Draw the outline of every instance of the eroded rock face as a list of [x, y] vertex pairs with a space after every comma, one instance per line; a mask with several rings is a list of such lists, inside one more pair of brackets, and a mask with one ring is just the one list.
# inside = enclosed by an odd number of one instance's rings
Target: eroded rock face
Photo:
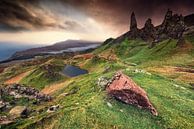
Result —
[[137, 27], [137, 23], [135, 14], [134, 11], [131, 15], [130, 29], [130, 38], [134, 39], [139, 37], [139, 29]]
[[106, 89], [109, 95], [127, 104], [135, 105], [136, 106], [140, 108], [144, 108], [149, 110], [153, 115], [158, 115], [157, 111], [156, 110], [151, 103], [148, 98], [146, 92], [135, 83], [132, 79], [125, 75], [121, 72], [117, 72], [113, 78], [112, 77], [112, 82], [109, 84], [108, 85]]
[[141, 36], [143, 40], [147, 41], [152, 42], [156, 39], [156, 30], [153, 24], [152, 25], [152, 20], [149, 18], [146, 22], [144, 28], [142, 30]]
[[130, 30], [127, 34], [129, 39], [135, 39], [139, 38], [150, 43], [155, 43], [171, 38], [175, 39], [179, 39], [181, 38], [183, 34], [186, 29], [185, 22], [184, 23], [184, 18], [182, 15], [174, 14], [173, 13], [171, 10], [168, 10], [163, 21], [161, 25], [154, 27], [153, 23], [152, 25], [152, 21], [150, 18], [146, 21], [145, 25], [142, 29], [138, 29], [137, 27], [137, 23], [134, 11], [131, 16]]
[[131, 16], [130, 29], [132, 31], [137, 29], [137, 24], [136, 17], [134, 12], [132, 12]]
[[166, 35], [167, 38], [171, 38], [178, 39], [181, 37], [182, 37], [183, 32], [184, 32], [186, 27], [184, 21], [184, 17], [182, 15], [174, 14], [173, 16], [173, 12], [170, 10], [168, 10], [165, 16], [163, 23], [157, 27], [155, 28], [157, 28], [157, 32], [155, 33], [157, 33], [159, 38], [161, 39], [163, 38], [159, 35]]

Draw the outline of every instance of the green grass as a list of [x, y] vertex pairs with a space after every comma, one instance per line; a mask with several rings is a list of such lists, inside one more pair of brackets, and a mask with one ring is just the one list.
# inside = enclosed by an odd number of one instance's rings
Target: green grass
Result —
[[64, 63], [62, 61], [58, 60], [54, 60], [54, 62], [52, 59], [52, 61], [48, 63], [50, 64], [44, 64], [40, 66], [39, 66], [27, 76], [26, 77], [22, 79], [20, 83], [22, 84], [29, 85], [35, 87], [39, 89], [43, 89], [45, 86], [53, 83], [67, 78], [68, 77], [66, 77], [60, 73], [63, 69], [64, 67]]
[[[144, 73], [136, 73], [133, 71], [137, 68], [145, 68], [155, 66], [162, 66], [166, 65], [175, 66], [186, 66], [189, 64], [193, 65], [192, 62], [194, 57], [191, 51], [180, 52], [181, 48], [176, 47], [177, 40], [167, 40], [160, 43], [150, 49], [146, 43], [140, 40], [127, 40], [127, 39], [120, 44], [109, 45], [108, 43], [94, 51], [95, 55], [102, 54], [107, 50], [112, 49], [114, 53], [118, 56], [119, 60], [115, 61], [109, 61], [102, 58], [95, 57], [95, 58], [88, 60], [83, 60], [80, 62], [73, 60], [79, 64], [84, 64], [83, 68], [91, 70], [89, 74], [80, 76], [75, 78], [67, 78], [72, 81], [72, 83], [53, 94], [54, 100], [50, 103], [43, 106], [43, 112], [39, 114], [35, 114], [33, 119], [27, 119], [21, 120], [7, 127], [18, 128], [47, 128], [74, 129], [85, 128], [90, 129], [95, 128], [110, 129], [114, 128], [125, 129], [164, 129], [168, 128], [179, 129], [185, 128], [190, 129], [194, 128], [193, 120], [194, 116], [194, 97], [193, 90], [191, 86], [183, 82], [176, 81], [171, 78], [152, 73], [151, 75]], [[136, 106], [127, 105], [108, 97], [106, 91], [98, 86], [97, 83], [98, 78], [102, 76], [110, 78], [117, 70], [122, 70], [127, 75], [133, 79], [136, 83], [146, 91], [150, 100], [158, 112], [159, 116], [153, 116], [149, 111], [135, 107]], [[41, 89], [46, 85], [58, 81], [57, 78], [50, 78], [48, 71], [39, 67], [21, 82], [34, 85]], [[53, 66], [55, 72], [58, 73], [61, 69], [63, 65], [62, 60], [54, 60], [50, 62]], [[48, 105], [60, 104], [60, 110], [50, 114], [46, 112]], [[68, 96], [59, 96], [63, 93], [68, 93], [74, 90], [78, 91], [76, 93]], [[110, 71], [104, 72], [106, 67], [110, 67]], [[111, 107], [106, 103], [111, 103], [112, 107]], [[130, 65], [135, 63], [138, 65]], [[59, 80], [61, 80], [60, 76]]]
[[[102, 76], [100, 73], [94, 73], [89, 75], [85, 75], [76, 80], [62, 91], [59, 93], [66, 93], [71, 91], [74, 89], [79, 89], [77, 93], [66, 97], [57, 97], [54, 103], [59, 103], [63, 108], [57, 112], [53, 114], [54, 122], [53, 128], [89, 128], [132, 128], [130, 129], [137, 128], [185, 128], [190, 129], [194, 127], [193, 122], [193, 109], [194, 105], [193, 101], [194, 97], [193, 92], [187, 84], [175, 82], [166, 78], [156, 75], [149, 75], [141, 73], [134, 73], [131, 71], [127, 71], [123, 69], [125, 74], [133, 78], [133, 80], [143, 88], [144, 88], [148, 95], [151, 101], [156, 108], [160, 115], [156, 117], [151, 115], [148, 110], [142, 110], [133, 106], [127, 105], [107, 97], [106, 92], [101, 89], [96, 84], [98, 77]], [[46, 122], [43, 118], [46, 119], [47, 115], [42, 115], [42, 119], [38, 119], [42, 122], [37, 122], [37, 124], [33, 124], [33, 127], [40, 127], [38, 123], [44, 122], [43, 127]], [[111, 77], [113, 72], [108, 73], [103, 75], [104, 76]], [[180, 88], [175, 87], [174, 84], [179, 85], [185, 88], [184, 90]], [[30, 121], [28, 121], [26, 127], [31, 126]], [[107, 106], [107, 102], [111, 103], [112, 107]]]

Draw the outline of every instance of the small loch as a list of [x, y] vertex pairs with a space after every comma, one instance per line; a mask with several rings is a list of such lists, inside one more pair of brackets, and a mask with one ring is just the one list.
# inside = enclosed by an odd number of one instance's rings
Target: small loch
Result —
[[63, 74], [70, 77], [75, 77], [81, 75], [86, 74], [89, 72], [86, 70], [82, 69], [79, 67], [71, 65], [66, 65], [63, 71]]

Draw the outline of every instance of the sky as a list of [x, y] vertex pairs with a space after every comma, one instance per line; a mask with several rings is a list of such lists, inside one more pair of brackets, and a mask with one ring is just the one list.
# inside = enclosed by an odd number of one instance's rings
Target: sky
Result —
[[151, 18], [154, 25], [159, 25], [162, 21], [167, 10], [169, 8], [175, 12], [181, 14], [186, 15], [194, 13], [194, 0], [0, 0], [0, 42], [14, 42], [26, 44], [52, 44], [56, 42], [64, 41], [68, 39], [102, 41], [106, 40], [108, 38], [112, 37], [114, 38], [124, 33], [129, 30], [130, 14], [134, 11], [137, 19], [139, 28], [143, 27], [146, 19]]

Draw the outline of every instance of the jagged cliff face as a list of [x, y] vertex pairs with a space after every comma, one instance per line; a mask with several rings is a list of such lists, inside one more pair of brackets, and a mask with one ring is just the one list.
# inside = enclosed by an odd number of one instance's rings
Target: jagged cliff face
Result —
[[139, 29], [137, 27], [137, 23], [135, 13], [133, 12], [131, 16], [130, 29], [131, 35], [130, 33], [130, 38], [134, 39], [138, 37], [139, 37]]
[[165, 16], [164, 20], [161, 25], [154, 27], [153, 23], [152, 25], [152, 20], [149, 18], [146, 22], [143, 28], [142, 29], [138, 29], [137, 27], [137, 23], [134, 12], [133, 14], [132, 12], [131, 18], [130, 31], [128, 35], [129, 38], [132, 39], [136, 38], [140, 38], [146, 41], [151, 42], [157, 42], [170, 38], [179, 39], [182, 37], [183, 33], [184, 32], [186, 27], [184, 23], [184, 19], [182, 15], [174, 14], [173, 16], [173, 12], [170, 10], [168, 10]]

